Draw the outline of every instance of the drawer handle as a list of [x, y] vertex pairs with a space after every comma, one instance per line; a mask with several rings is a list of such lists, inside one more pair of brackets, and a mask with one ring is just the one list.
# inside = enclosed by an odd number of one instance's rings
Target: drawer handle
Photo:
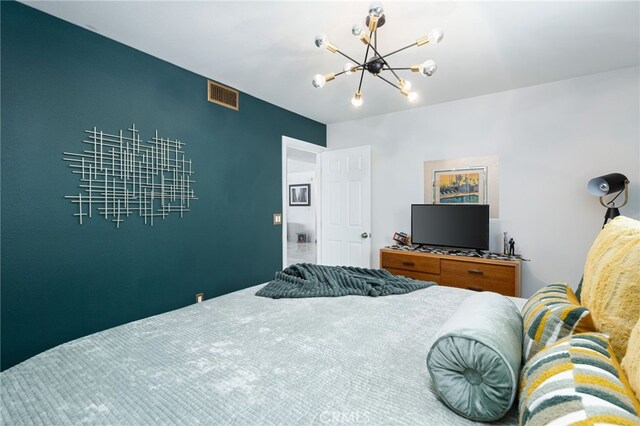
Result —
[[402, 264], [406, 266], [415, 266], [415, 263], [413, 262], [406, 261], [402, 261]]
[[470, 286], [466, 288], [473, 291], [481, 292], [479, 291], [483, 291], [483, 289], [478, 287]]
[[482, 275], [483, 273], [483, 271], [475, 269], [468, 269], [468, 273], [473, 274], [478, 274]]

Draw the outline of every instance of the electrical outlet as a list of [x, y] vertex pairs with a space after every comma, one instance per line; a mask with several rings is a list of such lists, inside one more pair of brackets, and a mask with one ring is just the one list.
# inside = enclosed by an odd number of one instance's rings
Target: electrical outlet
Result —
[[197, 293], [196, 296], [196, 303], [201, 303], [204, 299], [204, 293]]

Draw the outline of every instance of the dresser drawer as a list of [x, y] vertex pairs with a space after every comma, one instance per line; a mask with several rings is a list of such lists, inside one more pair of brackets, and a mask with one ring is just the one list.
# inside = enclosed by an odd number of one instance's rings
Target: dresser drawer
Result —
[[438, 282], [440, 279], [440, 275], [434, 274], [425, 273], [413, 271], [405, 270], [390, 268], [383, 268], [385, 269], [394, 275], [400, 275], [405, 277], [423, 281], [433, 281]]
[[518, 291], [516, 288], [517, 272], [514, 266], [488, 264], [476, 262], [461, 261], [442, 259], [441, 264], [441, 274], [440, 281], [442, 285], [457, 287], [480, 291], [491, 291], [510, 296], [517, 296]]
[[407, 271], [415, 271], [427, 274], [440, 274], [440, 259], [436, 257], [432, 257], [423, 255], [404, 252], [399, 252], [395, 253], [389, 252], [381, 252], [381, 268], [386, 269], [399, 269]]

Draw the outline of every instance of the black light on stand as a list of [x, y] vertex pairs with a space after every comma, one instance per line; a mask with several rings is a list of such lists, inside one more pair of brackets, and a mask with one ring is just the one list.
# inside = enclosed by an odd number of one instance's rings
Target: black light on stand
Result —
[[[590, 193], [599, 197], [601, 205], [607, 208], [603, 225], [603, 229], [608, 221], [620, 215], [619, 208], [627, 204], [628, 198], [628, 185], [630, 182], [625, 175], [618, 173], [613, 173], [591, 179], [588, 183], [588, 189]], [[604, 201], [602, 197], [618, 192], [615, 197], [606, 203]], [[624, 191], [624, 200], [622, 204], [616, 206], [615, 201]]]

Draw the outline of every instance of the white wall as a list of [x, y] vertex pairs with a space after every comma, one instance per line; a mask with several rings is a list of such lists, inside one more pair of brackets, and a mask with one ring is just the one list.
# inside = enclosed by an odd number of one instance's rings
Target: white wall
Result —
[[308, 238], [307, 242], [315, 242], [316, 236], [316, 209], [315, 205], [316, 201], [315, 168], [315, 163], [308, 163], [292, 160], [288, 160], [288, 170], [302, 170], [306, 169], [308, 171], [303, 171], [291, 172], [287, 174], [287, 181], [288, 185], [295, 184], [311, 184], [310, 202], [311, 206], [287, 206], [287, 217], [288, 229], [287, 240], [293, 242], [297, 242], [297, 232], [305, 232]]
[[[640, 219], [640, 68], [634, 67], [597, 74], [359, 120], [328, 125], [328, 149], [336, 149], [359, 145], [365, 140], [371, 144], [373, 152], [372, 200], [373, 242], [372, 265], [378, 266], [378, 249], [391, 243], [393, 231], [410, 231], [410, 203], [424, 203], [423, 161], [498, 154], [500, 165], [500, 217], [491, 223], [491, 251], [501, 250], [501, 232], [506, 231], [517, 241], [517, 251], [532, 261], [523, 263], [523, 296], [527, 297], [545, 284], [560, 280], [569, 282], [575, 289], [581, 276], [586, 254], [602, 223], [605, 210], [587, 191], [587, 180], [613, 171], [625, 174], [631, 180], [629, 205], [621, 209], [623, 215]], [[389, 96], [397, 95], [390, 89]]]

